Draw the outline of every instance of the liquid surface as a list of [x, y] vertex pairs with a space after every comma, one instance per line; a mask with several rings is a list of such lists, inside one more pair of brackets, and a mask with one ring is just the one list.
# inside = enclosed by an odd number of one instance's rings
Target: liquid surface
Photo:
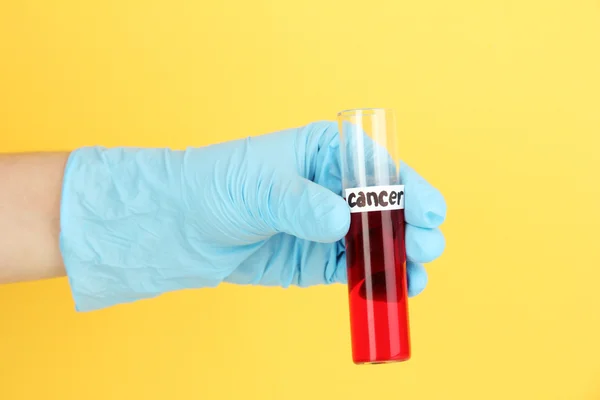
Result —
[[410, 342], [408, 312], [406, 266], [404, 209], [391, 211], [352, 213], [350, 229], [346, 237], [346, 246], [353, 359], [355, 363], [379, 363], [393, 361], [403, 361], [410, 358]]

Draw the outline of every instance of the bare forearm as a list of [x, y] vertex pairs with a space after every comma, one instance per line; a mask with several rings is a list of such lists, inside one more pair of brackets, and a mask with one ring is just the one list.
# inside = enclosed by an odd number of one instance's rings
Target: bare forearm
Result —
[[57, 277], [65, 274], [59, 247], [60, 215], [60, 200], [64, 166], [68, 157], [68, 153], [36, 153], [30, 154], [0, 155], [0, 283], [4, 283]]

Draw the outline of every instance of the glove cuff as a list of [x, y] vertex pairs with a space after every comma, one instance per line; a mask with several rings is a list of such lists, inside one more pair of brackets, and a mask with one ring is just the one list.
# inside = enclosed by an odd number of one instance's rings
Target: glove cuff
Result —
[[72, 152], [66, 165], [63, 182], [60, 219], [60, 247], [77, 311], [91, 311], [119, 304], [157, 296], [161, 293], [184, 288], [217, 286], [222, 279], [189, 240], [190, 232], [186, 232], [185, 207], [182, 203], [181, 173], [185, 152], [162, 149], [142, 149], [87, 147]]

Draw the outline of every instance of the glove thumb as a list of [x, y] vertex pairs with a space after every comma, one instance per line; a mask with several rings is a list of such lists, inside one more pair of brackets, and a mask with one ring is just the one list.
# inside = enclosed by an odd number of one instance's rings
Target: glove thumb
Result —
[[284, 232], [302, 239], [325, 243], [333, 243], [343, 238], [348, 231], [350, 223], [350, 211], [344, 199], [328, 189], [302, 177], [297, 176], [286, 181], [282, 180], [271, 187], [270, 199], [267, 203], [268, 211], [267, 215], [272, 216], [271, 221], [272, 228], [280, 232]]

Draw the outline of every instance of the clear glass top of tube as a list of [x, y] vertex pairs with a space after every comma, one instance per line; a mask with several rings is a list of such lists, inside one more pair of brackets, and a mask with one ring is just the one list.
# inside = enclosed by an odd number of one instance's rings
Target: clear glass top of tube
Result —
[[351, 188], [394, 185], [400, 184], [399, 175], [399, 142], [396, 127], [395, 113], [392, 109], [378, 108], [342, 110], [337, 114], [340, 136], [340, 150], [343, 186], [344, 189]]

